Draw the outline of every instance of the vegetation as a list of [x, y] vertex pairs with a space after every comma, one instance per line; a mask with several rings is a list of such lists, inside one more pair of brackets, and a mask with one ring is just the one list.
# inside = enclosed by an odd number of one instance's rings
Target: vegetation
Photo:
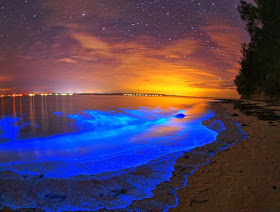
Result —
[[250, 99], [280, 99], [280, 0], [255, 0], [254, 5], [243, 0], [242, 0], [238, 8], [242, 19], [248, 24], [246, 28], [251, 38], [249, 43], [244, 43], [242, 46], [242, 50], [241, 67], [240, 72], [236, 78], [235, 83], [237, 86], [238, 93], [241, 94], [241, 98]]

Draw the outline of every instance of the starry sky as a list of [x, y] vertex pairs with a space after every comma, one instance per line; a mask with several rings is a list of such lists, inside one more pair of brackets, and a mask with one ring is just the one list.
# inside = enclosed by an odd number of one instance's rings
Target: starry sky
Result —
[[0, 93], [67, 92], [143, 92], [196, 96], [229, 97], [238, 97], [233, 81], [239, 69], [241, 43], [248, 40], [248, 36], [245, 30], [245, 25], [242, 21], [237, 10], [238, 0], [58, 0], [0, 0]]

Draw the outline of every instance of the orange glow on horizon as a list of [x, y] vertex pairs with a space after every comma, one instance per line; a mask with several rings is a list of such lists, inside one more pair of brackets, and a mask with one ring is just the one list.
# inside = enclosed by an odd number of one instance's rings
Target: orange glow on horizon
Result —
[[[240, 54], [239, 48], [240, 36], [236, 28], [225, 24], [217, 26], [210, 25], [203, 28], [212, 40], [222, 47], [219, 49], [213, 50], [213, 54], [221, 58], [221, 67], [217, 67], [217, 64], [212, 64], [211, 58], [203, 56], [207, 44], [193, 38], [186, 38], [163, 45], [154, 47], [146, 43], [153, 40], [149, 36], [141, 37], [134, 41], [122, 43], [111, 43], [105, 40], [77, 30], [74, 26], [66, 26], [70, 29], [66, 33], [77, 43], [69, 48], [67, 57], [56, 59], [44, 59], [32, 60], [23, 56], [17, 56], [23, 64], [28, 63], [36, 71], [38, 66], [43, 71], [39, 72], [34, 71], [22, 76], [5, 74], [5, 78], [0, 78], [0, 80], [19, 82], [26, 82], [26, 84], [32, 84], [33, 78], [44, 79], [55, 83], [55, 88], [44, 87], [40, 88], [33, 87], [31, 88], [26, 87], [24, 91], [19, 88], [0, 88], [0, 93], [21, 92], [29, 93], [37, 90], [40, 96], [50, 95], [48, 92], [65, 94], [64, 93], [101, 93], [156, 93], [172, 95], [207, 97], [238, 98], [239, 96], [236, 91], [233, 81], [238, 71], [239, 66], [238, 61]], [[13, 68], [13, 63], [4, 60], [6, 69]], [[222, 30], [228, 31], [231, 36], [223, 37]], [[228, 64], [229, 68], [225, 68], [223, 63]]]

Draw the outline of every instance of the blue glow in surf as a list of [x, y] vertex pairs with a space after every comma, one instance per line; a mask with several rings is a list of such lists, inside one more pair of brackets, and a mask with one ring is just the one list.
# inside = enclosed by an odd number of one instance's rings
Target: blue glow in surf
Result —
[[[73, 132], [52, 135], [48, 137], [35, 137], [26, 139], [21, 137], [20, 131], [25, 125], [18, 126], [17, 119], [10, 118], [2, 121], [6, 127], [0, 128], [5, 136], [5, 142], [0, 143], [1, 162], [0, 171], [12, 171], [21, 175], [40, 178], [41, 175], [45, 177], [40, 181], [40, 185], [46, 181], [46, 186], [42, 191], [38, 183], [37, 193], [41, 195], [32, 200], [32, 203], [20, 202], [14, 202], [10, 196], [5, 204], [14, 209], [35, 207], [42, 204], [46, 199], [67, 196], [63, 201], [51, 203], [41, 207], [46, 211], [77, 210], [96, 210], [104, 208], [113, 209], [127, 207], [132, 201], [152, 197], [152, 190], [160, 183], [167, 180], [171, 177], [175, 160], [182, 155], [182, 151], [187, 151], [199, 146], [202, 146], [215, 140], [217, 133], [207, 128], [201, 124], [202, 120], [214, 117], [212, 112], [204, 113], [194, 118], [188, 115], [188, 110], [164, 109], [158, 108], [140, 107], [136, 109], [122, 109], [106, 111], [96, 110], [85, 110], [78, 113], [70, 114], [63, 112], [51, 113], [59, 119], [69, 119], [69, 124], [73, 128]], [[68, 191], [67, 195], [57, 188], [47, 186], [48, 179], [57, 179], [62, 184], [67, 182]], [[88, 186], [83, 186], [82, 181], [98, 180], [98, 184], [94, 185], [95, 192], [89, 192], [92, 188]], [[78, 202], [74, 196], [77, 182], [82, 192]], [[118, 192], [127, 187], [127, 193]], [[14, 138], [13, 133], [6, 132], [17, 132], [18, 136]], [[102, 198], [97, 195], [103, 194]]]
[[16, 126], [17, 123], [19, 119], [18, 118], [6, 117], [1, 119], [0, 120], [0, 139], [3, 140], [15, 140], [17, 137], [19, 131], [21, 127], [22, 126]]
[[[10, 142], [0, 144], [1, 152], [5, 156], [0, 166], [0, 170], [12, 170], [21, 174], [29, 174], [34, 175], [38, 174], [38, 170], [47, 177], [70, 177], [82, 174], [94, 175], [104, 172], [120, 170], [141, 165], [149, 161], [171, 153], [196, 147], [215, 139], [216, 133], [200, 125], [200, 120], [179, 121], [172, 116], [177, 111], [162, 111], [142, 108], [138, 111], [134, 110], [125, 110], [125, 113], [96, 111], [83, 111], [82, 113], [71, 115], [66, 115], [67, 118], [74, 119], [79, 132], [60, 135], [56, 135], [45, 138], [37, 138], [18, 140], [14, 140], [12, 136]], [[18, 126], [14, 125], [9, 125], [10, 132], [18, 130]], [[49, 171], [42, 169], [42, 163], [48, 163]], [[210, 117], [214, 114], [207, 114], [204, 118]], [[15, 130], [10, 127], [14, 126]], [[187, 138], [188, 142], [184, 142]]]

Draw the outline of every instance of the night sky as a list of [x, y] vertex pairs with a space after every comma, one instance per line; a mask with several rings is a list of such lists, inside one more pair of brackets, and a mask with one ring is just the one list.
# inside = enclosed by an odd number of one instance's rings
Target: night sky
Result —
[[237, 97], [233, 80], [238, 72], [241, 44], [248, 39], [243, 23], [237, 10], [238, 0], [112, 0], [0, 0], [0, 93], [8, 93], [19, 92], [23, 93], [44, 92], [148, 92], [183, 95], [202, 96]]

